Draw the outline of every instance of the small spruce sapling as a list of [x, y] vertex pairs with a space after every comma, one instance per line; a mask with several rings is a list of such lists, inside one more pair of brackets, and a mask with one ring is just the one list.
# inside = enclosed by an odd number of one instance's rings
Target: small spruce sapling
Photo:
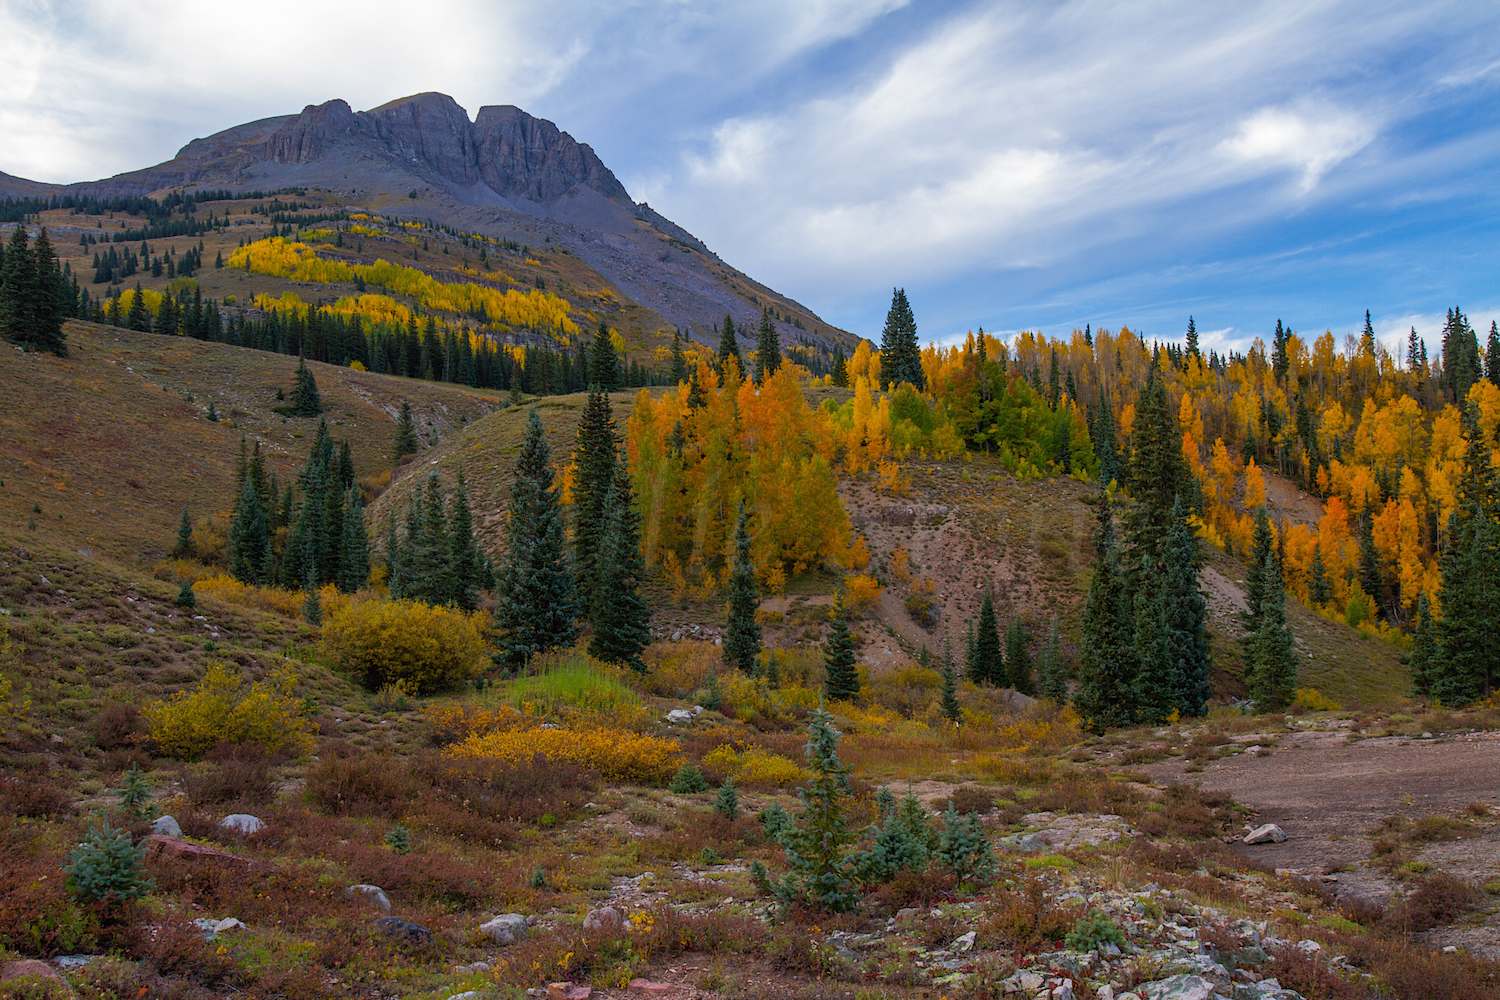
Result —
[[156, 810], [152, 800], [152, 795], [144, 773], [139, 768], [137, 764], [133, 763], [123, 776], [124, 784], [119, 794], [121, 804], [132, 818], [139, 820], [147, 820], [153, 818]]
[[726, 778], [719, 790], [714, 803], [714, 810], [716, 814], [731, 822], [737, 819], [739, 814], [739, 798], [732, 780]]
[[185, 578], [180, 587], [179, 592], [174, 601], [175, 606], [187, 608], [194, 608], [196, 605], [196, 597], [191, 582]]
[[944, 826], [937, 852], [959, 883], [986, 881], [993, 877], [996, 865], [993, 851], [977, 813], [959, 814], [951, 803], [943, 818]]
[[384, 842], [393, 853], [404, 856], [410, 854], [412, 849], [409, 830], [403, 825], [399, 825], [392, 828], [384, 837]]
[[146, 848], [133, 844], [127, 831], [112, 829], [106, 817], [101, 817], [97, 827], [91, 821], [85, 838], [71, 852], [68, 865], [64, 866], [68, 886], [81, 903], [102, 902], [115, 908], [127, 901], [143, 898], [155, 888], [154, 880], [145, 877], [142, 866]]
[[690, 764], [683, 764], [674, 776], [669, 786], [669, 791], [675, 794], [692, 794], [706, 791], [708, 787], [707, 783], [701, 771], [697, 766]]

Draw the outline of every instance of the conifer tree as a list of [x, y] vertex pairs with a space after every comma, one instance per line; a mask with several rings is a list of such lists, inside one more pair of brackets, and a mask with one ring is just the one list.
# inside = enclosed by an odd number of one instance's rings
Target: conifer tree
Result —
[[971, 679], [977, 684], [1000, 686], [1006, 684], [1007, 676], [995, 611], [991, 595], [988, 589], [983, 598], [974, 641], [975, 656], [971, 669]]
[[1028, 638], [1019, 619], [1013, 619], [1006, 630], [1005, 667], [1009, 685], [1018, 692], [1029, 696], [1034, 693], [1032, 674], [1033, 665], [1027, 643]]
[[726, 314], [722, 327], [720, 343], [718, 348], [716, 368], [722, 378], [728, 361], [732, 357], [741, 373], [745, 371], [737, 340], [735, 325], [731, 315]]
[[940, 702], [940, 712], [944, 718], [957, 725], [962, 720], [962, 710], [956, 694], [956, 673], [950, 646], [945, 640], [944, 658], [941, 675], [942, 683]]
[[608, 326], [601, 320], [598, 324], [588, 362], [588, 376], [590, 384], [603, 393], [610, 393], [618, 390], [620, 386], [619, 361]]
[[18, 224], [12, 234], [10, 246], [0, 258], [0, 335], [27, 350], [46, 351], [65, 358], [68, 354], [62, 325], [64, 320], [75, 312], [77, 289], [70, 285], [61, 271], [45, 227], [41, 228], [34, 244], [29, 246], [24, 224]]
[[1172, 507], [1173, 526], [1167, 540], [1160, 576], [1160, 596], [1163, 632], [1163, 648], [1172, 665], [1171, 674], [1173, 685], [1170, 696], [1171, 704], [1184, 717], [1200, 717], [1212, 692], [1209, 677], [1211, 666], [1211, 649], [1207, 633], [1207, 604], [1200, 589], [1195, 536], [1189, 525], [1180, 498]]
[[735, 553], [728, 585], [728, 614], [726, 631], [722, 648], [723, 662], [738, 668], [746, 675], [752, 675], [762, 646], [761, 629], [756, 617], [760, 602], [755, 566], [751, 561], [746, 509], [743, 500], [740, 505], [734, 539]]
[[596, 563], [603, 536], [605, 509], [615, 483], [619, 441], [609, 396], [596, 386], [590, 391], [577, 430], [573, 458], [576, 471], [572, 492], [574, 512], [574, 567], [580, 595], [586, 607], [590, 606], [594, 588]]
[[407, 455], [416, 454], [419, 448], [416, 431], [409, 401], [403, 398], [397, 424], [396, 434], [391, 451], [391, 459], [393, 463], [399, 463], [400, 459]]
[[1105, 485], [1122, 479], [1122, 468], [1110, 405], [1106, 399], [1094, 408], [1095, 417], [1091, 431], [1091, 440], [1098, 462], [1098, 481]]
[[311, 570], [304, 581], [304, 591], [303, 612], [304, 618], [309, 625], [320, 625], [322, 618], [321, 605], [318, 585]]
[[295, 375], [296, 382], [291, 399], [292, 415], [300, 417], [309, 417], [321, 414], [323, 410], [315, 378], [306, 366], [305, 358], [299, 356], [299, 365]]
[[18, 224], [13, 230], [0, 267], [0, 330], [7, 341], [26, 344], [37, 324], [34, 312], [36, 280], [25, 224]]
[[1186, 342], [1188, 355], [1196, 359], [1201, 360], [1201, 355], [1199, 349], [1199, 336], [1196, 330], [1194, 319], [1190, 315], [1186, 338]]
[[1061, 646], [1056, 615], [1051, 620], [1048, 636], [1039, 663], [1038, 670], [1041, 697], [1059, 706], [1066, 705], [1068, 698], [1067, 676], [1061, 658]]
[[1374, 542], [1372, 513], [1367, 509], [1360, 518], [1359, 546], [1360, 550], [1359, 571], [1360, 588], [1371, 598], [1372, 608], [1372, 617], [1378, 614], [1382, 606], [1386, 588], [1381, 563], [1381, 556]]
[[650, 609], [638, 590], [646, 572], [640, 548], [639, 520], [626, 456], [622, 453], [617, 461], [615, 481], [606, 505], [591, 617], [593, 633], [589, 648], [590, 654], [604, 661], [628, 666], [637, 673], [644, 673], [647, 667], [640, 654], [650, 642]]
[[671, 353], [671, 366], [670, 377], [673, 384], [679, 385], [687, 380], [689, 375], [685, 356], [683, 350], [681, 332], [674, 332]]
[[836, 599], [832, 613], [832, 623], [829, 636], [824, 645], [825, 676], [824, 695], [830, 701], [851, 701], [859, 695], [860, 687], [852, 636], [847, 625], [843, 597], [841, 593]]
[[496, 661], [514, 672], [525, 668], [535, 655], [572, 642], [578, 633], [574, 579], [567, 558], [561, 513], [550, 466], [550, 452], [539, 417], [534, 408], [529, 413], [527, 430], [516, 464], [509, 509], [508, 546], [497, 584], [497, 604], [495, 616]]
[[1119, 560], [1113, 525], [1112, 506], [1107, 496], [1100, 508], [1100, 526], [1096, 541], [1096, 556], [1082, 618], [1082, 640], [1078, 663], [1078, 687], [1072, 701], [1092, 732], [1101, 733], [1108, 727], [1132, 724], [1136, 717], [1138, 669], [1133, 640], [1133, 609]]
[[477, 592], [481, 585], [483, 558], [474, 539], [471, 508], [469, 504], [464, 470], [460, 465], [457, 476], [457, 481], [448, 519], [447, 542], [447, 571], [450, 579], [449, 600], [463, 611], [474, 611], [477, 607]]
[[343, 521], [339, 563], [336, 584], [341, 593], [354, 594], [367, 584], [370, 570], [369, 559], [369, 540], [364, 518], [359, 488], [352, 488], [349, 493], [347, 508]]
[[921, 364], [916, 322], [903, 288], [895, 289], [882, 336], [880, 377], [883, 386], [896, 386], [907, 382], [920, 391], [926, 388], [925, 377]]
[[173, 552], [174, 556], [181, 558], [191, 558], [195, 553], [195, 546], [192, 533], [193, 527], [189, 509], [185, 506], [180, 520]]
[[1320, 607], [1328, 603], [1332, 596], [1331, 585], [1327, 572], [1320, 545], [1315, 544], [1310, 570], [1309, 581], [1309, 599], [1315, 607]]
[[1260, 608], [1260, 623], [1255, 639], [1250, 685], [1251, 695], [1260, 711], [1279, 711], [1291, 702], [1297, 683], [1298, 665], [1293, 636], [1285, 620], [1285, 594], [1279, 562], [1271, 552], [1265, 560], [1265, 589]]
[[264, 505], [250, 477], [246, 476], [242, 481], [241, 491], [231, 519], [226, 548], [230, 573], [241, 582], [255, 584], [266, 582], [267, 558], [272, 547]]
[[138, 280], [126, 320], [126, 328], [132, 331], [141, 332], [150, 332], [150, 315], [147, 309], [141, 284]]
[[836, 343], [831, 372], [832, 384], [837, 387], [845, 388], [849, 387], [849, 381], [847, 367], [847, 361], [841, 343]]
[[1177, 682], [1174, 659], [1167, 654], [1165, 608], [1162, 598], [1167, 580], [1148, 556], [1140, 570], [1140, 582], [1135, 591], [1133, 601], [1134, 652], [1138, 668], [1136, 687], [1136, 720], [1158, 725], [1165, 720], [1172, 709]]
[[759, 328], [759, 335], [755, 366], [755, 380], [762, 383], [766, 376], [779, 370], [783, 360], [779, 344], [778, 336], [768, 307], [763, 310]]
[[1417, 622], [1413, 637], [1413, 648], [1407, 658], [1409, 669], [1411, 694], [1415, 697], [1429, 697], [1432, 690], [1432, 678], [1430, 674], [1433, 664], [1434, 636], [1434, 625], [1427, 595], [1424, 591], [1418, 598], [1416, 616]]
[[1485, 351], [1485, 366], [1486, 378], [1492, 385], [1500, 386], [1500, 325], [1493, 319]]
[[1246, 634], [1245, 645], [1247, 663], [1252, 660], [1254, 637], [1259, 629], [1261, 605], [1265, 594], [1265, 566], [1267, 557], [1274, 551], [1274, 542], [1270, 522], [1264, 507], [1257, 508], [1252, 538], [1252, 546], [1246, 571], [1245, 588], [1246, 611], [1242, 613]]
[[799, 904], [817, 911], [846, 912], [854, 908], [860, 900], [853, 883], [853, 862], [846, 850], [854, 838], [845, 817], [852, 794], [848, 768], [838, 758], [839, 733], [833, 728], [831, 716], [820, 707], [809, 717], [809, 740], [805, 747], [807, 766], [814, 778], [797, 793], [802, 806], [796, 817], [777, 823], [777, 840], [785, 851], [790, 872], [771, 887], [783, 908]]
[[[1153, 363], [1138, 401], [1133, 433], [1134, 445], [1130, 468], [1131, 495], [1134, 502], [1126, 509], [1126, 534], [1130, 564], [1127, 568], [1133, 575], [1146, 555], [1159, 563], [1166, 537], [1171, 529], [1171, 509], [1177, 497], [1188, 499], [1196, 496], [1196, 486], [1182, 452], [1181, 433], [1158, 368]], [[1197, 506], [1189, 502], [1185, 506], [1194, 510]]]

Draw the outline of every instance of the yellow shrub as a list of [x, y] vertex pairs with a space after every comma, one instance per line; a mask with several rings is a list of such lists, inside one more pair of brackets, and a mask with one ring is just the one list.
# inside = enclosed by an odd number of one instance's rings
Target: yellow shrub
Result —
[[482, 735], [498, 729], [526, 728], [528, 721], [518, 710], [508, 705], [487, 708], [468, 702], [429, 706], [421, 713], [432, 726], [439, 741], [445, 744], [457, 743], [476, 735]]
[[539, 753], [553, 761], [576, 763], [594, 770], [605, 780], [646, 783], [661, 782], [670, 778], [680, 766], [678, 745], [670, 740], [636, 734], [626, 730], [599, 728], [591, 729], [523, 729], [495, 730], [483, 735], [472, 736], [449, 748], [448, 755], [461, 758], [490, 758], [512, 763], [525, 763]]
[[324, 647], [332, 660], [372, 690], [399, 679], [421, 694], [448, 689], [481, 675], [488, 661], [480, 625], [483, 616], [409, 601], [386, 602], [368, 601], [345, 606], [327, 617], [323, 630]]
[[152, 702], [142, 713], [149, 733], [164, 754], [184, 759], [199, 758], [220, 741], [256, 744], [272, 751], [306, 752], [312, 747], [311, 722], [302, 717], [302, 704], [295, 696], [295, 676], [289, 669], [257, 683], [248, 683], [221, 661], [209, 661], [205, 677], [190, 690], [179, 692], [168, 700]]
[[1294, 701], [1301, 706], [1304, 711], [1314, 712], [1325, 711], [1340, 711], [1342, 707], [1339, 703], [1333, 701], [1314, 688], [1296, 688]]
[[846, 578], [845, 582], [847, 606], [852, 609], [863, 610], [871, 606], [879, 599], [882, 589], [881, 585], [871, 576], [864, 574], [857, 574]]
[[705, 756], [702, 762], [703, 770], [720, 780], [730, 777], [739, 787], [782, 787], [805, 780], [811, 776], [805, 769], [790, 760], [755, 747], [748, 748], [741, 753], [729, 745], [721, 745]]

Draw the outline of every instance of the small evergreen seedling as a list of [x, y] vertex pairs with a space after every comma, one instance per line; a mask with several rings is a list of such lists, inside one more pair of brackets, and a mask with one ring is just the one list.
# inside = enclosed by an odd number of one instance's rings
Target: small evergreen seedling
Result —
[[942, 670], [942, 687], [940, 705], [940, 710], [943, 717], [957, 726], [962, 720], [962, 709], [957, 698], [956, 673], [950, 647], [945, 640], [944, 660]]
[[176, 541], [173, 552], [173, 556], [184, 557], [192, 557], [195, 553], [195, 545], [192, 534], [193, 527], [189, 509], [185, 506], [179, 524]]
[[731, 779], [726, 779], [720, 787], [714, 803], [714, 812], [727, 820], [733, 821], [738, 818], [739, 800], [737, 792]]
[[410, 854], [412, 849], [409, 830], [403, 825], [399, 825], [389, 830], [384, 839], [386, 845], [393, 853], [404, 856]]
[[106, 816], [97, 827], [91, 821], [86, 837], [70, 854], [70, 864], [62, 868], [68, 875], [67, 884], [81, 903], [102, 902], [116, 906], [126, 901], [143, 898], [155, 887], [154, 881], [143, 876], [142, 864], [146, 850], [133, 844], [128, 832], [112, 830]]
[[1064, 938], [1064, 946], [1072, 951], [1083, 952], [1092, 951], [1107, 943], [1118, 945], [1125, 943], [1125, 936], [1107, 914], [1096, 911], [1079, 919]]
[[121, 804], [130, 815], [137, 819], [151, 819], [155, 812], [155, 808], [151, 803], [152, 795], [144, 773], [140, 771], [138, 765], [132, 763], [130, 769], [123, 774], [124, 786], [120, 792]]
[[721, 709], [723, 698], [721, 689], [716, 673], [710, 671], [708, 679], [707, 688], [703, 701], [703, 707], [713, 711]]
[[533, 889], [543, 891], [549, 891], [552, 887], [549, 880], [544, 870], [539, 866], [534, 869], [528, 880], [528, 886]]
[[303, 612], [305, 620], [312, 625], [320, 625], [322, 616], [320, 598], [318, 588], [315, 580], [310, 570], [305, 586], [305, 593], [303, 605]]
[[680, 768], [669, 785], [669, 791], [675, 794], [691, 794], [706, 791], [708, 787], [707, 783], [701, 771], [696, 765], [684, 764]]
[[220, 419], [213, 401], [210, 401], [205, 415], [207, 420], [211, 422], [218, 423]]
[[782, 835], [791, 825], [790, 817], [783, 807], [775, 802], [758, 813], [758, 819], [770, 840], [779, 842]]
[[184, 579], [178, 594], [174, 600], [174, 604], [179, 607], [192, 608], [196, 607], [196, 597], [190, 582]]
[[976, 813], [960, 815], [951, 804], [944, 818], [944, 828], [938, 848], [938, 854], [959, 882], [974, 882], [987, 880], [993, 876], [996, 864], [992, 848]]

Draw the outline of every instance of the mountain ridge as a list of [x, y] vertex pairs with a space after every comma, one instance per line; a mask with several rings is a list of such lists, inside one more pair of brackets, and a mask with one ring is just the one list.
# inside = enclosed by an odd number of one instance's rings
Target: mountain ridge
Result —
[[355, 111], [342, 98], [305, 106], [301, 112], [243, 123], [188, 142], [169, 161], [95, 181], [51, 185], [0, 173], [0, 197], [86, 196], [100, 198], [153, 195], [171, 189], [275, 189], [299, 187], [329, 191], [370, 210], [421, 219], [516, 242], [561, 244], [644, 308], [711, 345], [726, 313], [747, 327], [757, 324], [764, 309], [773, 308], [782, 340], [802, 336], [827, 349], [837, 340], [851, 347], [854, 340], [797, 302], [733, 269], [698, 238], [645, 203], [638, 203], [592, 148], [552, 123], [512, 105], [485, 105], [472, 118], [451, 96], [427, 91], [394, 100], [367, 111]]

